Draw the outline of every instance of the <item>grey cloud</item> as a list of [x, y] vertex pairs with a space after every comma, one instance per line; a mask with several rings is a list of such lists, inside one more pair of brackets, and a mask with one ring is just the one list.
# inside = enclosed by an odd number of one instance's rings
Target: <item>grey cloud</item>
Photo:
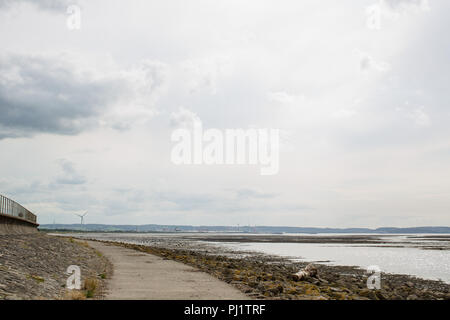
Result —
[[247, 199], [251, 198], [256, 199], [264, 199], [273, 198], [277, 196], [277, 194], [273, 193], [268, 193], [262, 192], [258, 190], [248, 188], [244, 188], [236, 191], [236, 193], [237, 197], [243, 199], [241, 198]]
[[[38, 215], [38, 221], [42, 222], [42, 217], [48, 214], [48, 209], [51, 208], [56, 215], [79, 211], [85, 208], [96, 208], [99, 202], [97, 197], [93, 197], [91, 193], [79, 188], [75, 190], [71, 184], [68, 188], [62, 188], [62, 185], [57, 183], [57, 178], [53, 182], [45, 181], [45, 179], [33, 180], [28, 181], [15, 178], [7, 179], [0, 179], [0, 185], [5, 187], [1, 193], [23, 205]], [[63, 172], [60, 177], [64, 180], [65, 173]], [[79, 181], [82, 178], [78, 177]]]
[[63, 173], [56, 180], [56, 184], [69, 185], [81, 185], [86, 183], [87, 181], [85, 177], [80, 174], [76, 171], [73, 163], [69, 161], [64, 159], [59, 159], [58, 163]]
[[15, 55], [0, 58], [0, 139], [5, 138], [26, 137], [38, 133], [52, 133], [68, 135], [74, 135], [96, 125], [99, 116], [109, 104], [116, 100], [126, 88], [119, 78], [95, 78], [88, 73], [77, 72], [75, 67], [62, 59], [55, 59], [39, 56], [23, 56]]
[[120, 74], [122, 83], [120, 89], [122, 98], [120, 108], [115, 110], [115, 112], [105, 117], [105, 123], [110, 127], [118, 131], [125, 131], [129, 130], [136, 124], [144, 124], [150, 119], [158, 113], [157, 108], [157, 103], [160, 97], [166, 93], [168, 80], [169, 66], [159, 61], [143, 60], [139, 64], [128, 70], [123, 70]]
[[379, 61], [377, 60], [367, 53], [360, 50], [356, 50], [355, 52], [356, 54], [359, 58], [360, 66], [360, 70], [364, 72], [367, 71], [374, 70], [380, 72], [384, 72], [388, 71], [390, 67], [389, 64], [383, 61]]
[[217, 197], [207, 194], [182, 194], [175, 192], [157, 192], [152, 196], [155, 203], [160, 209], [185, 211], [198, 210], [209, 210], [213, 208], [216, 209], [222, 205], [223, 201]]
[[101, 203], [101, 212], [107, 216], [119, 216], [141, 211], [144, 207], [142, 202], [136, 201], [131, 201], [127, 198], [115, 197], [117, 198], [109, 198]]
[[25, 181], [18, 179], [6, 179], [2, 178], [0, 181], [0, 185], [4, 186], [2, 189], [1, 194], [21, 203], [25, 203], [27, 201], [39, 199], [42, 195], [38, 193], [47, 188], [47, 185], [41, 181]]
[[206, 213], [233, 213], [240, 212], [263, 211], [278, 212], [282, 211], [297, 212], [314, 209], [308, 205], [293, 203], [282, 204], [269, 202], [267, 201], [276, 198], [279, 194], [270, 193], [266, 193], [253, 189], [248, 188], [231, 191], [226, 194], [201, 193], [197, 194], [189, 193], [182, 193], [174, 191], [170, 192], [156, 192], [149, 195], [147, 199], [151, 199], [154, 206], [161, 211], [180, 211], [184, 212], [195, 211]]

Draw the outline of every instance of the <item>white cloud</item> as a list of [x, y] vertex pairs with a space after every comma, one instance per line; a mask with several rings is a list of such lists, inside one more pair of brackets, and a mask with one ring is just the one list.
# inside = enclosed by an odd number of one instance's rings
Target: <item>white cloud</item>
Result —
[[174, 112], [172, 112], [170, 116], [171, 124], [174, 127], [181, 128], [185, 128], [189, 129], [192, 128], [195, 123], [201, 123], [201, 120], [198, 115], [191, 111], [183, 107], [180, 107], [178, 111]]
[[275, 92], [269, 92], [268, 95], [269, 100], [275, 102], [283, 104], [291, 104], [295, 103], [304, 102], [305, 98], [303, 95], [297, 95], [288, 93], [284, 91], [279, 91]]
[[333, 112], [332, 116], [338, 118], [349, 118], [353, 116], [357, 113], [356, 110], [352, 109], [347, 109], [343, 108], [345, 109], [340, 109], [334, 112]]
[[409, 118], [412, 119], [415, 124], [420, 127], [428, 127], [432, 125], [432, 122], [430, 116], [425, 112], [424, 107], [420, 107], [410, 112], [408, 115]]
[[209, 57], [197, 59], [192, 59], [182, 62], [182, 68], [188, 77], [187, 84], [190, 93], [205, 92], [214, 95], [217, 93], [218, 87], [218, 83], [221, 77], [230, 73], [232, 69], [232, 63], [229, 57], [224, 55], [218, 55]]
[[390, 11], [397, 13], [403, 13], [412, 12], [425, 11], [430, 10], [429, 1], [427, 0], [379, 0], [382, 7]]
[[0, 8], [10, 8], [17, 5], [22, 4], [27, 4], [35, 6], [41, 9], [48, 10], [55, 12], [59, 12], [66, 15], [66, 9], [71, 5], [77, 4], [78, 0], [0, 0]]

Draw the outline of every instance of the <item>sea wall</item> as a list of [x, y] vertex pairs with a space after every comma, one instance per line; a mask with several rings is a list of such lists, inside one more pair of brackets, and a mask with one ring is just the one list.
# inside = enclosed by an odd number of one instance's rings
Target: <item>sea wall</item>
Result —
[[39, 225], [28, 221], [27, 220], [12, 216], [0, 214], [0, 235], [17, 234], [25, 234], [36, 233], [38, 232], [37, 227]]
[[0, 194], [0, 235], [19, 234], [26, 234], [33, 233], [37, 232], [37, 227], [39, 226], [37, 223], [37, 216], [27, 209], [18, 203]]

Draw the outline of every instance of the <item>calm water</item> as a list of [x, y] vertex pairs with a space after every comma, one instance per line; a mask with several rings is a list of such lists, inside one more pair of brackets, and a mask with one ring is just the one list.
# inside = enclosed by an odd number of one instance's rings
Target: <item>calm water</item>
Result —
[[[257, 243], [197, 241], [194, 234], [180, 234], [77, 234], [76, 236], [103, 240], [107, 240], [150, 245], [172, 246], [173, 244], [182, 243], [188, 247], [194, 248], [205, 245], [218, 246], [234, 251], [253, 251], [286, 257], [296, 261], [318, 262], [327, 264], [357, 266], [363, 268], [376, 265], [384, 272], [398, 274], [406, 274], [433, 280], [441, 280], [450, 284], [450, 242], [448, 238], [443, 241], [413, 238], [419, 235], [380, 235], [383, 241], [388, 241], [381, 247], [371, 244], [302, 243], [273, 243], [269, 242]], [[427, 250], [422, 247], [433, 248], [446, 248], [446, 250]], [[325, 235], [313, 235], [314, 237], [321, 236], [330, 237], [330, 233]], [[191, 239], [182, 239], [187, 236]]]
[[221, 245], [233, 250], [246, 251], [254, 251], [281, 256], [288, 257], [294, 260], [327, 263], [327, 264], [357, 266], [364, 268], [374, 265], [379, 266], [382, 272], [413, 275], [422, 278], [436, 280], [440, 280], [450, 283], [450, 250], [425, 250], [414, 248], [380, 247], [361, 245], [335, 244], [331, 245], [323, 244], [287, 243], [225, 243]]

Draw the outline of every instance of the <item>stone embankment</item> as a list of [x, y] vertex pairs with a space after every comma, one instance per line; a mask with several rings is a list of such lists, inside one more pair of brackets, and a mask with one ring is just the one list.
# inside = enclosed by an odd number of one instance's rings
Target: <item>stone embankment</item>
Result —
[[[0, 299], [11, 299], [15, 300], [24, 299], [72, 299], [101, 298], [105, 285], [105, 279], [112, 274], [112, 268], [108, 260], [99, 252], [88, 246], [86, 242], [78, 241], [68, 238], [54, 237], [38, 233], [21, 235], [0, 235]], [[84, 290], [76, 291], [65, 289], [68, 276], [67, 268], [72, 265], [78, 265], [81, 270], [81, 282]]]
[[23, 219], [17, 217], [13, 217], [1, 214], [0, 215], [0, 235], [26, 234], [34, 233], [38, 233], [37, 224], [32, 223]]

